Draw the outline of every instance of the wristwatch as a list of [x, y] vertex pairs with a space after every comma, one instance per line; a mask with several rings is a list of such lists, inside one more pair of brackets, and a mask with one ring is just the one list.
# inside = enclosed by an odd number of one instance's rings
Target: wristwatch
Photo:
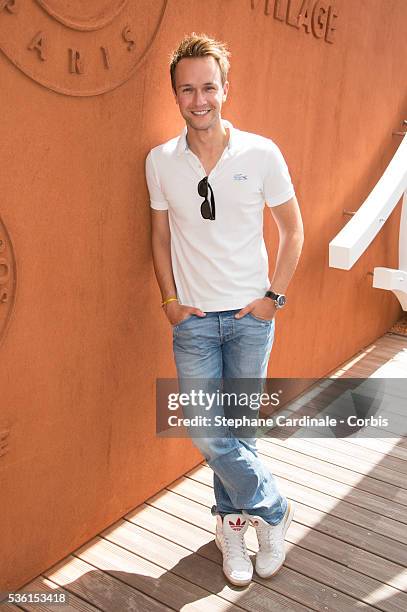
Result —
[[274, 293], [273, 291], [267, 291], [264, 296], [273, 300], [277, 309], [280, 309], [284, 307], [287, 301], [286, 295]]

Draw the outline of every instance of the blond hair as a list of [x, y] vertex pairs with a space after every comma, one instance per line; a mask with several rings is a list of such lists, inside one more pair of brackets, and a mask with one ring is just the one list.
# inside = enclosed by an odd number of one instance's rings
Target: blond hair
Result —
[[194, 32], [184, 37], [177, 48], [173, 52], [170, 57], [170, 72], [172, 88], [176, 92], [175, 77], [175, 71], [177, 65], [181, 59], [188, 58], [211, 56], [216, 60], [219, 66], [220, 70], [222, 85], [226, 82], [228, 72], [230, 65], [228, 58], [230, 54], [225, 43], [220, 42], [204, 34], [199, 35]]

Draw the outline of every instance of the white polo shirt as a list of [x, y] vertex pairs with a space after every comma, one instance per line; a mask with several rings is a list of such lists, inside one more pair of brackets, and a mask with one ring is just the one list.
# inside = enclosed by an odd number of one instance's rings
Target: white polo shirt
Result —
[[270, 286], [268, 275], [268, 258], [263, 236], [263, 211], [265, 203], [270, 207], [282, 204], [295, 195], [287, 165], [277, 145], [270, 139], [234, 128], [230, 122], [223, 120], [225, 128], [230, 130], [229, 142], [220, 159], [208, 176], [215, 198], [216, 220], [207, 220], [202, 217], [200, 209], [203, 198], [198, 194], [197, 187], [200, 180], [207, 175], [197, 156], [188, 148], [185, 128], [180, 136], [152, 149], [146, 158], [146, 175], [152, 208], [158, 210], [168, 210], [171, 239], [172, 268], [180, 304], [197, 307], [207, 312], [240, 309], [256, 298], [263, 297]]

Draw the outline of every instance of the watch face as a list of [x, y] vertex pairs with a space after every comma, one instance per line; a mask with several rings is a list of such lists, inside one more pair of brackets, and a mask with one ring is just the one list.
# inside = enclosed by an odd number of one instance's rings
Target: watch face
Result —
[[278, 308], [282, 308], [286, 303], [286, 297], [283, 295], [279, 295], [276, 300], [277, 306]]

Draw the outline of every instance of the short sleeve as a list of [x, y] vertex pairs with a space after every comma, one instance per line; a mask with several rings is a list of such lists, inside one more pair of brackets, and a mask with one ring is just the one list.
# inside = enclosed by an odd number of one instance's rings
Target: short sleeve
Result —
[[265, 175], [263, 185], [263, 193], [266, 204], [270, 207], [276, 206], [285, 202], [295, 196], [295, 192], [287, 165], [281, 151], [275, 143], [271, 142], [271, 145], [265, 156], [266, 162]]
[[146, 178], [149, 192], [150, 196], [150, 204], [151, 208], [158, 210], [168, 210], [168, 203], [163, 194], [161, 189], [159, 180], [157, 172], [152, 153], [151, 150], [146, 159]]

